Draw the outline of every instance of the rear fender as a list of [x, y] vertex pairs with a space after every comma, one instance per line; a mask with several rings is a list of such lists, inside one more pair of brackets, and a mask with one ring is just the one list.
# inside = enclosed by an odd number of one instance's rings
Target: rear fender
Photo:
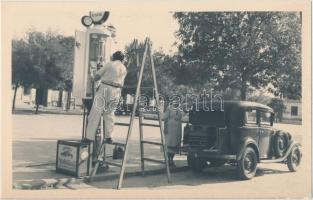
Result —
[[236, 157], [237, 160], [240, 160], [243, 154], [245, 149], [248, 147], [249, 147], [253, 148], [257, 156], [258, 163], [259, 161], [260, 163], [259, 155], [259, 151], [257, 143], [251, 138], [246, 138], [239, 146], [238, 151]]
[[[291, 141], [291, 143], [288, 148], [284, 155], [284, 156], [281, 157], [276, 159], [268, 160], [262, 160], [262, 163], [268, 163], [281, 162], [285, 161], [291, 152], [294, 147], [301, 147], [301, 144], [299, 142]], [[301, 155], [302, 157], [302, 154]]]

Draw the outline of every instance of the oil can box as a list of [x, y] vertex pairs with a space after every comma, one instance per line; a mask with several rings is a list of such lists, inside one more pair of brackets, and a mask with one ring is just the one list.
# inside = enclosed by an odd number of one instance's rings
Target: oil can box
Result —
[[92, 165], [92, 142], [86, 142], [79, 140], [58, 140], [57, 142], [56, 165], [56, 171], [62, 173], [69, 175], [80, 177], [88, 176], [90, 174]]

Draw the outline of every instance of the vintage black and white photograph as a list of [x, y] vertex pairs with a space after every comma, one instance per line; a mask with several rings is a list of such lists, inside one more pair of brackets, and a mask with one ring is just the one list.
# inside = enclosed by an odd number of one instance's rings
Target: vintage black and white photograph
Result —
[[290, 3], [288, 9], [284, 9], [284, 3], [269, 9], [232, 9], [228, 4], [228, 8], [210, 9], [210, 2], [197, 1], [198, 10], [193, 8], [193, 3], [161, 8], [163, 4], [119, 1], [110, 3], [93, 1], [45, 2], [8, 2], [2, 4], [2, 30], [9, 43], [3, 58], [9, 60], [9, 64], [4, 66], [3, 79], [8, 87], [5, 94], [8, 113], [9, 123], [3, 121], [3, 125], [10, 126], [4, 141], [10, 148], [3, 148], [2, 152], [8, 151], [6, 156], [9, 171], [2, 174], [8, 176], [6, 186], [10, 191], [7, 198], [17, 192], [20, 199], [23, 193], [38, 191], [43, 198], [53, 198], [49, 194], [56, 194], [55, 198], [79, 197], [84, 198], [132, 198], [238, 198], [309, 198], [311, 194], [311, 85], [310, 57], [305, 56], [309, 50], [309, 11], [303, 5], [309, 6], [308, 2]]

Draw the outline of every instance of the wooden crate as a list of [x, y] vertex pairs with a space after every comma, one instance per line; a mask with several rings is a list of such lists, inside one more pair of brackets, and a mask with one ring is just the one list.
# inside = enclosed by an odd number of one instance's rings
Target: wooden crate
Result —
[[80, 140], [58, 140], [57, 142], [56, 165], [56, 171], [62, 173], [78, 177], [82, 177], [87, 176], [90, 174], [92, 165], [92, 143], [84, 142]]

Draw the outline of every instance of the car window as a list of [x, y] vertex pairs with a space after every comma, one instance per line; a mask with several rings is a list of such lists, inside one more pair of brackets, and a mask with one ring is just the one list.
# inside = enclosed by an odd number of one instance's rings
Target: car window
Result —
[[261, 125], [269, 125], [270, 127], [271, 123], [271, 113], [269, 112], [260, 112], [260, 119]]
[[247, 110], [245, 113], [245, 115], [246, 123], [251, 124], [257, 124], [257, 119], [256, 110]]

